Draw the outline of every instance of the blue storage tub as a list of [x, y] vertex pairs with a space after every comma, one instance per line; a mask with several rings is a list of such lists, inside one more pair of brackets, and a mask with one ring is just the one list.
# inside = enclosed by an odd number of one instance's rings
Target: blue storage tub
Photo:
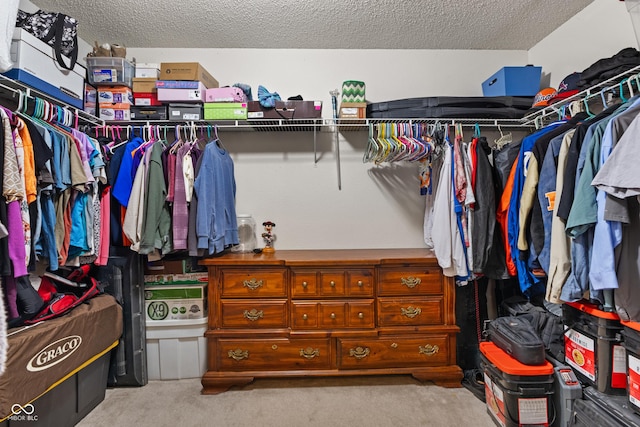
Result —
[[507, 66], [502, 68], [482, 83], [483, 96], [523, 96], [532, 97], [536, 95], [540, 89], [540, 83], [542, 67], [536, 66], [529, 65], [525, 66]]

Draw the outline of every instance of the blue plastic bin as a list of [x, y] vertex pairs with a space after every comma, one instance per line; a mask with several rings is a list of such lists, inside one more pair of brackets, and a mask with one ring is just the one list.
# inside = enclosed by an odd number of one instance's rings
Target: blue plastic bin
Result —
[[482, 83], [483, 96], [528, 96], [532, 97], [536, 95], [540, 89], [540, 83], [542, 67], [529, 65], [527, 66], [507, 66], [502, 68]]

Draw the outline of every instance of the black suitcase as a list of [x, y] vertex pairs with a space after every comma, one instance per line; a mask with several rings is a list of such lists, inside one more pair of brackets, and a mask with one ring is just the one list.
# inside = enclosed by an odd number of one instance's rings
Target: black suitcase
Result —
[[523, 364], [530, 365], [541, 365], [545, 363], [546, 359], [544, 343], [533, 327], [527, 320], [514, 316], [504, 316], [491, 321], [488, 326], [487, 331], [487, 337], [500, 348]]
[[424, 118], [447, 118], [490, 119], [521, 119], [527, 111], [512, 107], [474, 107], [452, 106], [439, 106], [437, 107], [418, 107], [400, 108], [383, 111], [367, 111], [367, 118], [382, 119], [390, 118], [401, 119]]
[[409, 98], [368, 104], [367, 108], [371, 112], [380, 112], [411, 108], [451, 107], [480, 108], [496, 108], [511, 107], [523, 110], [529, 110], [533, 103], [533, 98], [529, 97], [521, 97], [500, 96], [496, 97], [429, 97]]

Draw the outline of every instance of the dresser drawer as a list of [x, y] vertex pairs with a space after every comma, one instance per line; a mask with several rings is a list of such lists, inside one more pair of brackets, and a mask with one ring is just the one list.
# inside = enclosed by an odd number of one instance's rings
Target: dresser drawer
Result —
[[220, 273], [221, 287], [221, 296], [238, 298], [245, 297], [251, 298], [262, 297], [286, 297], [286, 269], [248, 269], [222, 269]]
[[367, 329], [375, 327], [374, 300], [368, 299], [366, 300], [348, 301], [322, 301], [318, 302], [304, 301], [294, 301], [292, 304], [292, 327], [295, 329], [313, 329], [317, 328], [328, 329], [357, 328], [363, 328]]
[[448, 363], [450, 350], [448, 346], [449, 340], [448, 335], [427, 335], [420, 337], [409, 337], [373, 339], [338, 339], [338, 369], [347, 369], [388, 368], [399, 367], [436, 366]]
[[295, 339], [291, 340], [278, 338], [279, 339], [219, 339], [216, 345], [216, 355], [220, 369], [224, 371], [282, 370], [329, 369], [331, 358], [331, 347], [329, 338], [315, 339]]
[[292, 269], [291, 276], [292, 298], [303, 298], [307, 297], [311, 298], [342, 297], [373, 297], [374, 293], [373, 275], [373, 269], [324, 269], [320, 270]]
[[224, 328], [282, 328], [287, 326], [287, 300], [260, 300], [256, 301], [250, 300], [222, 300], [220, 312], [220, 325]]
[[432, 267], [414, 268], [380, 268], [378, 274], [378, 296], [392, 296], [442, 294], [444, 290], [444, 278], [438, 265]]
[[409, 326], [432, 325], [439, 325], [444, 323], [444, 310], [443, 297], [440, 296], [413, 298], [378, 298], [378, 326]]

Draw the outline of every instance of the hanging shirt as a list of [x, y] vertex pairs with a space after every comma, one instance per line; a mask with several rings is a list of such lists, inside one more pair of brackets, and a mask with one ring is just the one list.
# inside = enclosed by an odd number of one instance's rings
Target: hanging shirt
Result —
[[132, 170], [133, 163], [132, 152], [140, 146], [144, 141], [139, 137], [135, 137], [126, 144], [122, 159], [112, 191], [113, 196], [120, 204], [126, 208], [128, 205], [133, 185]]

